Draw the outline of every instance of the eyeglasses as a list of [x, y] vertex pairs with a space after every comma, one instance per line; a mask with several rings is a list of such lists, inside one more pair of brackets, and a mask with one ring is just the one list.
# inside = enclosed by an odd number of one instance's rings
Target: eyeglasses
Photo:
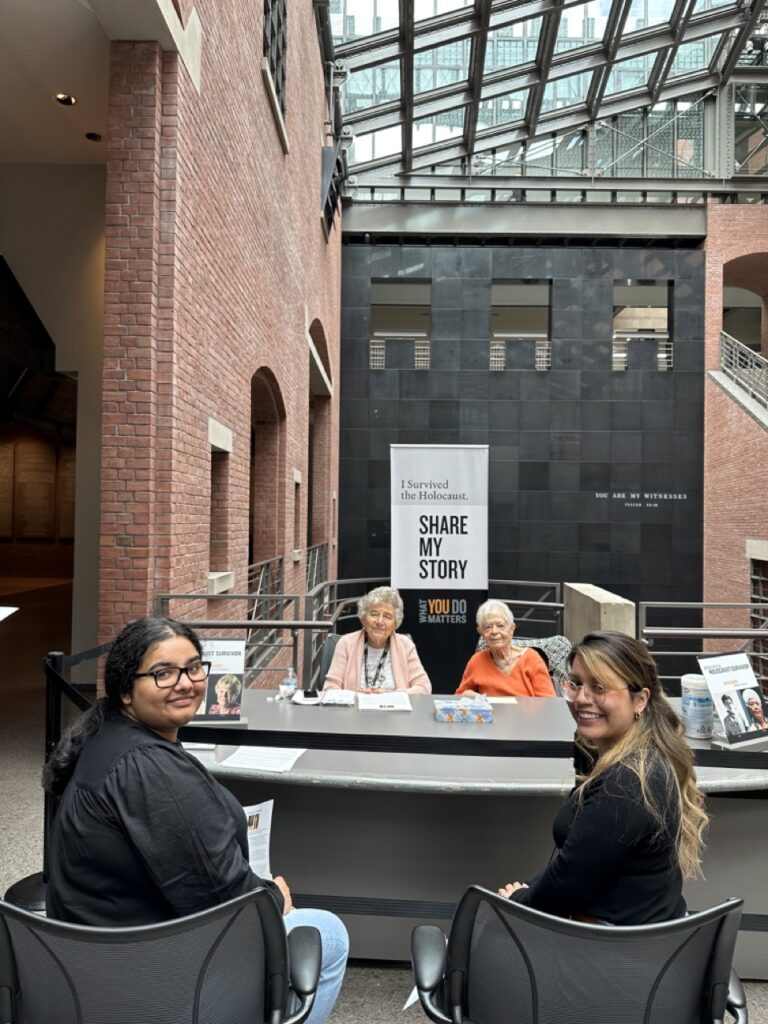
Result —
[[[569, 702], [574, 702], [582, 692], [592, 699], [597, 704], [602, 706], [611, 692], [618, 692], [618, 689], [610, 689], [598, 682], [584, 683], [571, 677], [566, 677], [562, 682], [562, 689], [564, 699]], [[620, 688], [628, 692], [633, 692], [632, 687], [629, 686]]]
[[203, 681], [207, 679], [211, 666], [211, 662], [197, 661], [185, 667], [171, 666], [165, 666], [157, 670], [135, 674], [133, 678], [152, 677], [156, 686], [161, 689], [174, 687], [179, 683], [182, 674], [186, 674], [190, 682], [194, 683]]

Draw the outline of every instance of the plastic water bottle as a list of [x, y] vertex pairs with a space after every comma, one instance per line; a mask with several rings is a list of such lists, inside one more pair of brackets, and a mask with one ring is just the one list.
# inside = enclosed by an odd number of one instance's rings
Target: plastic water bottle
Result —
[[286, 671], [285, 675], [279, 684], [279, 693], [282, 700], [290, 701], [296, 692], [298, 684], [296, 674], [293, 667], [289, 666]]

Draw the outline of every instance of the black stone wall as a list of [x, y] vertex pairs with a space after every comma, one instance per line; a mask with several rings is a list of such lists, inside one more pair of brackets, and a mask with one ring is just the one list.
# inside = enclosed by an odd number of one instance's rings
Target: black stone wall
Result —
[[[351, 245], [344, 245], [342, 307], [339, 572], [340, 578], [389, 575], [389, 445], [393, 443], [486, 443], [490, 446], [489, 571], [491, 578], [585, 582], [603, 586], [633, 600], [700, 600], [702, 571], [704, 256], [701, 251], [647, 248]], [[551, 280], [551, 370], [533, 370], [533, 343], [510, 342], [505, 372], [488, 371], [492, 281], [525, 278]], [[371, 280], [399, 279], [431, 282], [431, 370], [414, 371], [412, 344], [388, 341], [386, 370], [368, 370]], [[613, 283], [621, 278], [672, 281], [671, 328], [675, 368], [667, 373], [656, 370], [654, 343], [632, 342], [626, 372], [611, 369]]]

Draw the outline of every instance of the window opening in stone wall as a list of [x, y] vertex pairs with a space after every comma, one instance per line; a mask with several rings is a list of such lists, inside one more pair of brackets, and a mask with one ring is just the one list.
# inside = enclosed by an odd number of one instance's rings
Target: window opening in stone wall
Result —
[[228, 547], [229, 527], [228, 518], [229, 452], [212, 449], [211, 455], [209, 556], [210, 572], [223, 572], [228, 570]]
[[294, 496], [293, 519], [293, 547], [294, 551], [298, 551], [302, 548], [301, 525], [301, 485], [299, 481], [294, 481]]
[[763, 694], [768, 698], [768, 561], [752, 558], [750, 568], [750, 602], [756, 606], [750, 613], [750, 628], [766, 630], [766, 639], [753, 640], [751, 661], [753, 669], [762, 689]]
[[551, 320], [551, 282], [541, 279], [513, 279], [492, 282], [491, 301], [491, 331], [489, 369], [494, 372], [509, 369], [533, 369], [539, 371], [549, 370], [551, 366], [550, 324]]
[[661, 281], [623, 279], [614, 281], [613, 305], [612, 370], [622, 372], [629, 368], [654, 370], [665, 372], [673, 369], [673, 347], [669, 324], [671, 282]]
[[285, 101], [286, 83], [286, 48], [287, 0], [264, 0], [264, 17], [263, 54], [269, 64], [269, 68], [280, 109], [284, 118], [286, 111]]
[[382, 370], [386, 368], [429, 370], [431, 361], [430, 316], [431, 285], [427, 282], [373, 281], [371, 287], [371, 312], [369, 346], [369, 369]]

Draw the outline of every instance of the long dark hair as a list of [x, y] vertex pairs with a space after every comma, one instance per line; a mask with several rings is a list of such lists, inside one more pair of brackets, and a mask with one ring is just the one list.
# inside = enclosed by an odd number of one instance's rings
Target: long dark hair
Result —
[[[613, 631], [589, 633], [572, 648], [568, 660], [569, 668], [576, 656], [580, 657], [594, 678], [609, 689], [616, 689], [615, 684], [604, 674], [607, 669], [626, 682], [632, 694], [647, 688], [649, 692], [648, 702], [626, 734], [597, 760], [597, 749], [580, 739], [576, 742], [585, 748], [596, 762], [586, 781], [586, 786], [613, 765], [621, 763], [638, 777], [644, 804], [658, 824], [660, 833], [664, 831], [666, 810], [648, 787], [648, 777], [654, 767], [663, 769], [678, 800], [680, 822], [674, 840], [678, 863], [684, 877], [699, 876], [703, 836], [708, 821], [703, 798], [697, 786], [692, 752], [684, 738], [682, 723], [663, 691], [655, 661], [643, 643], [625, 634]], [[585, 785], [579, 790], [579, 799], [583, 799]]]
[[177, 636], [188, 639], [201, 655], [201, 644], [195, 632], [185, 624], [172, 619], [147, 617], [129, 623], [114, 640], [107, 655], [104, 673], [105, 696], [97, 701], [68, 728], [46, 762], [43, 771], [43, 788], [54, 795], [61, 795], [73, 773], [84, 744], [99, 730], [108, 715], [120, 713], [123, 706], [122, 696], [132, 694], [134, 677], [147, 650], [161, 641]]

